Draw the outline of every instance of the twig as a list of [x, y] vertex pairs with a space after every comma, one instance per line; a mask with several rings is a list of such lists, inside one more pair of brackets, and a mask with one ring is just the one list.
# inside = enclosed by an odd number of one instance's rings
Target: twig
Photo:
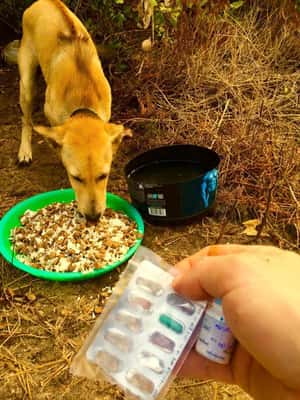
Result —
[[227, 217], [229, 210], [232, 211], [234, 211], [237, 206], [238, 200], [238, 198], [237, 198], [234, 203], [231, 207], [226, 209], [223, 219], [223, 221], [220, 230], [219, 234], [215, 242], [215, 244], [219, 244], [222, 239], [224, 235], [225, 229], [229, 222], [229, 218], [227, 218]]
[[45, 379], [42, 385], [42, 387], [45, 387], [54, 379], [67, 369], [68, 369], [68, 365], [62, 364], [64, 365], [59, 366], [51, 375], [49, 374], [47, 378], [48, 379]]
[[143, 58], [143, 59], [136, 74], [136, 75], [140, 75], [142, 73], [143, 65], [144, 67], [145, 58]]
[[296, 207], [299, 208], [300, 204], [296, 197], [296, 196], [292, 187], [290, 183], [287, 182], [289, 189], [290, 192], [292, 197], [296, 204]]
[[7, 347], [2, 347], [3, 351], [4, 349], [10, 357], [13, 362], [18, 366], [20, 370], [18, 374], [16, 374], [16, 376], [19, 381], [19, 382], [25, 393], [27, 393], [27, 386], [23, 376], [25, 372], [23, 369], [23, 367], [19, 362], [17, 358], [13, 355]]
[[78, 10], [81, 5], [81, 0], [77, 0], [77, 3], [74, 9], [74, 13], [77, 14]]
[[161, 120], [158, 118], [148, 118], [142, 117], [144, 118], [140, 117], [134, 117], [136, 118], [131, 118], [122, 120], [123, 123], [138, 122], [138, 123], [145, 122], [150, 122], [151, 120], [152, 124], [154, 122], [159, 123]]
[[272, 236], [278, 241], [280, 241], [286, 244], [288, 248], [292, 249], [296, 251], [299, 251], [299, 243], [295, 244], [289, 241], [283, 237], [278, 233], [274, 231], [272, 233], [271, 231], [271, 236]]
[[230, 102], [230, 99], [227, 99], [223, 112], [218, 123], [217, 122], [216, 132], [218, 132], [220, 128], [226, 113]]
[[4, 19], [1, 15], [0, 17], [0, 21], [3, 23], [8, 27], [12, 29], [12, 31], [18, 34], [20, 33], [20, 30], [18, 29], [16, 29], [16, 27], [9, 23], [5, 17]]
[[255, 240], [258, 240], [260, 237], [265, 226], [267, 222], [272, 196], [273, 191], [276, 185], [276, 183], [274, 183], [270, 189], [269, 187], [267, 202], [266, 209], [261, 222], [257, 229], [257, 234], [255, 238]]
[[0, 349], [14, 336], [16, 332], [20, 325], [19, 320], [18, 320], [15, 325], [12, 331], [10, 331], [9, 324], [7, 324], [8, 329], [9, 333], [9, 337], [8, 335], [5, 340], [0, 344]]
[[189, 384], [179, 385], [173, 385], [172, 387], [176, 389], [190, 388], [191, 387], [201, 386], [212, 382], [212, 380], [203, 380], [205, 381], [194, 382]]
[[155, 37], [155, 14], [153, 9], [152, 16], [152, 20], [151, 29], [152, 33], [151, 31], [152, 39], [152, 46], [154, 45]]
[[[41, 339], [47, 339], [50, 337], [46, 336], [37, 335], [33, 334], [25, 333], [19, 332], [21, 333], [15, 333], [14, 336], [13, 334], [14, 338], [21, 337], [27, 337]], [[5, 336], [6, 338], [7, 334], [5, 333], [0, 333], [0, 337], [3, 336]], [[2, 343], [0, 347], [3, 346], [3, 345], [5, 342]]]
[[165, 94], [159, 86], [155, 84], [155, 86], [159, 92], [160, 93], [167, 104], [171, 109], [176, 110], [176, 107], [172, 104], [171, 104], [169, 100]]
[[214, 381], [213, 385], [213, 389], [214, 391], [213, 396], [213, 400], [217, 400], [217, 397], [218, 391], [216, 383]]
[[167, 247], [181, 239], [182, 236], [180, 236], [182, 235], [178, 236], [175, 238], [174, 238], [171, 240], [165, 242], [165, 246]]
[[12, 286], [12, 285], [21, 280], [25, 278], [28, 278], [28, 274], [25, 274], [21, 275], [21, 276], [6, 284], [6, 287]]

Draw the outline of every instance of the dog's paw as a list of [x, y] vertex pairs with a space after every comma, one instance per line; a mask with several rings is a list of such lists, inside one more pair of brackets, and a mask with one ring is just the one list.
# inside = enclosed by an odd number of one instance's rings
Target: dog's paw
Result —
[[17, 158], [16, 163], [16, 165], [21, 168], [24, 167], [28, 167], [30, 164], [31, 166], [32, 160], [28, 161], [24, 162], [26, 161], [19, 161]]
[[30, 151], [23, 151], [21, 148], [18, 154], [18, 160], [17, 162], [19, 166], [23, 166], [28, 165], [32, 162], [32, 152]]

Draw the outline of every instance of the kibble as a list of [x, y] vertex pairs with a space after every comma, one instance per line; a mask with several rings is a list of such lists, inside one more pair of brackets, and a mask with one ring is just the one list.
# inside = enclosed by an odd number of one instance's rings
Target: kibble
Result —
[[69, 203], [53, 203], [37, 211], [27, 210], [20, 220], [22, 225], [13, 229], [11, 233], [12, 247], [17, 259], [26, 264], [41, 269], [58, 272], [89, 272], [96, 269], [100, 269], [121, 259], [136, 242], [140, 235], [136, 223], [122, 213], [107, 209], [103, 217], [96, 224], [88, 224], [77, 212], [75, 202]]

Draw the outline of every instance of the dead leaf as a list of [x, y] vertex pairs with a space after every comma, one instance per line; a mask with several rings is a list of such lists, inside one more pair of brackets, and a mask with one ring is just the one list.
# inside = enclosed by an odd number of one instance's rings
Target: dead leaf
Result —
[[25, 296], [28, 301], [33, 302], [36, 300], [36, 295], [30, 291], [26, 293]]
[[103, 311], [103, 306], [95, 306], [94, 310], [95, 314], [101, 314]]
[[[248, 236], [253, 237], [257, 236], [258, 233], [257, 228], [261, 223], [262, 222], [258, 219], [254, 219], [246, 221], [245, 221], [242, 223], [245, 228], [245, 230], [240, 233], [243, 234], [244, 234]], [[270, 236], [265, 232], [261, 232], [261, 237], [266, 237]]]
[[7, 325], [8, 327], [7, 322], [0, 322], [0, 329], [2, 332], [5, 328], [7, 331]]
[[4, 292], [7, 298], [13, 299], [15, 295], [15, 294], [14, 290], [10, 288], [6, 288], [5, 290], [4, 288]]
[[145, 39], [142, 43], [142, 50], [145, 52], [150, 52], [152, 50], [152, 46], [153, 46], [151, 38], [147, 38], [149, 39]]
[[15, 302], [20, 303], [26, 303], [26, 301], [24, 297], [25, 296], [15, 296], [14, 299]]
[[150, 0], [140, 0], [140, 2], [138, 5], [137, 9], [140, 16], [142, 18], [143, 24], [144, 29], [147, 29], [149, 27], [152, 20], [153, 15], [154, 11], [154, 5], [152, 1]]

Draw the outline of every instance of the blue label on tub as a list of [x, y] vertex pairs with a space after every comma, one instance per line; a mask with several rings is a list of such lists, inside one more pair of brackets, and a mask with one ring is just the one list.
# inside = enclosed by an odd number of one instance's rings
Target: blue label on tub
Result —
[[218, 181], [218, 171], [217, 169], [213, 169], [205, 174], [203, 177], [201, 185], [201, 195], [203, 204], [206, 209], [209, 205], [210, 201], [210, 196], [215, 193], [217, 187]]

